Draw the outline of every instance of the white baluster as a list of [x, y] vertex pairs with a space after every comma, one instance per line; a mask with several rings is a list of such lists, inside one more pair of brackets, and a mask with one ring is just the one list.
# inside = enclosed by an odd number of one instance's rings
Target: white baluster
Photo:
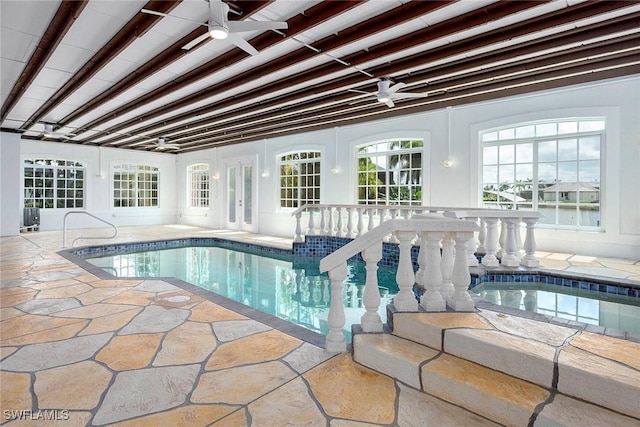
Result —
[[474, 303], [469, 294], [468, 290], [471, 280], [471, 278], [467, 264], [465, 247], [468, 240], [474, 234], [471, 232], [456, 232], [454, 237], [456, 244], [456, 253], [454, 261], [452, 277], [452, 282], [455, 290], [449, 304], [456, 311], [474, 311]]
[[539, 267], [539, 260], [535, 257], [536, 245], [534, 227], [538, 220], [537, 218], [525, 218], [524, 221], [526, 224], [526, 235], [524, 244], [525, 254], [520, 263], [522, 265], [526, 267]]
[[329, 218], [328, 235], [331, 236], [335, 236], [335, 230], [334, 213], [334, 209], [330, 207], [329, 210]]
[[514, 230], [515, 241], [516, 251], [516, 256], [518, 260], [518, 262], [520, 262], [522, 258], [522, 252], [523, 244], [522, 240], [521, 231], [522, 218], [518, 218], [515, 223]]
[[515, 225], [518, 220], [517, 218], [505, 218], [506, 226], [506, 233], [505, 244], [504, 249], [506, 253], [503, 256], [502, 261], [502, 265], [508, 267], [517, 267], [519, 264], [519, 260], [517, 256], [517, 251], [515, 235]]
[[315, 235], [317, 234], [315, 228], [314, 216], [315, 208], [311, 207], [307, 210], [309, 210], [309, 215], [308, 230], [307, 234], [310, 235]]
[[[397, 217], [398, 211], [396, 208], [392, 208], [388, 210], [390, 217], [391, 220], [395, 219]], [[392, 243], [399, 243], [399, 241], [395, 235], [396, 234], [391, 234], [391, 236], [389, 236], [389, 242]]]
[[359, 206], [356, 210], [358, 219], [357, 224], [357, 233], [356, 237], [360, 237], [363, 233], [363, 226], [364, 228], [363, 221], [363, 211], [364, 209], [360, 207]]
[[482, 260], [482, 264], [488, 267], [495, 267], [499, 265], [499, 262], [496, 256], [497, 251], [498, 247], [498, 241], [497, 218], [484, 218], [484, 222], [486, 225], [485, 252], [485, 255]]
[[444, 299], [448, 302], [454, 293], [455, 289], [452, 283], [452, 273], [454, 262], [454, 241], [450, 232], [446, 232], [442, 241], [442, 258], [441, 262], [442, 284], [440, 291]]
[[327, 233], [326, 229], [325, 216], [326, 212], [328, 208], [324, 207], [326, 208], [320, 208], [320, 234], [322, 235], [326, 235]]
[[444, 232], [420, 232], [421, 242], [420, 253], [426, 248], [426, 263], [422, 277], [422, 282], [420, 283], [426, 289], [420, 300], [420, 305], [427, 311], [446, 311], [446, 303], [440, 292], [443, 278], [441, 271], [440, 241], [444, 236]]
[[337, 227], [336, 234], [334, 234], [338, 237], [344, 237], [343, 222], [342, 207], [341, 207], [336, 208], [336, 209], [338, 217], [337, 218]]
[[367, 231], [371, 231], [374, 227], [374, 224], [373, 211], [371, 208], [367, 208], [366, 213], [367, 211], [368, 218]]
[[326, 338], [326, 350], [330, 352], [342, 352], [346, 351], [346, 341], [343, 329], [345, 322], [345, 313], [343, 301], [343, 282], [346, 277], [347, 271], [347, 267], [346, 262], [329, 271], [329, 275], [331, 282], [331, 300], [328, 316], [329, 331]]
[[[474, 234], [472, 234], [467, 243], [466, 248], [467, 256], [467, 260], [468, 266], [472, 267], [474, 266], [478, 266], [478, 261], [475, 255], [476, 249], [476, 243]], [[477, 218], [465, 218], [465, 220], [470, 222], [477, 223]]]
[[348, 207], [346, 208], [347, 214], [347, 228], [346, 237], [350, 238], [354, 238], [355, 233], [354, 233], [352, 216], [353, 218], [353, 209], [352, 207]]
[[486, 224], [483, 218], [480, 218], [480, 227], [478, 235], [478, 240], [479, 244], [476, 250], [480, 253], [486, 253], [486, 250], [484, 244], [485, 244], [486, 234]]
[[301, 220], [302, 212], [300, 211], [295, 214], [296, 220], [296, 228], [295, 233], [294, 242], [302, 242], [303, 240], [302, 235], [301, 224]]
[[501, 218], [500, 221], [501, 222], [499, 238], [499, 245], [500, 247], [497, 253], [497, 257], [501, 259], [506, 255], [506, 237], [507, 233], [506, 218]]
[[378, 263], [382, 257], [382, 242], [380, 241], [361, 252], [366, 264], [366, 275], [365, 286], [363, 294], [363, 304], [366, 311], [361, 319], [361, 326], [364, 332], [382, 332], [383, 326], [381, 319], [378, 313], [381, 301], [377, 277]]
[[411, 242], [415, 235], [415, 231], [396, 231], [392, 234], [399, 240], [399, 258], [396, 279], [399, 289], [398, 293], [394, 298], [394, 306], [399, 311], [418, 311], [418, 302], [413, 291], [413, 287], [415, 280], [411, 258]]

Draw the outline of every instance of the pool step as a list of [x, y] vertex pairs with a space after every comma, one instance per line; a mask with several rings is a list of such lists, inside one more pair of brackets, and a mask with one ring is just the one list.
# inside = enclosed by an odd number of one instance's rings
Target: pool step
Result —
[[[556, 326], [550, 329], [556, 336], [548, 336], [549, 343], [527, 337], [532, 331], [522, 331], [521, 337], [516, 326], [530, 329], [536, 327], [524, 322], [507, 319], [501, 330], [476, 313], [393, 313], [390, 323], [393, 327], [393, 334], [355, 334], [353, 338], [353, 358], [359, 363], [390, 376], [417, 389], [463, 407], [497, 422], [508, 425], [538, 425], [598, 425], [598, 420], [603, 420], [602, 425], [640, 425], [640, 409], [637, 404], [640, 393], [640, 362], [632, 355], [640, 352], [640, 344], [601, 336], [595, 338], [612, 341], [594, 343], [595, 347], [606, 346], [609, 353], [604, 355], [594, 354], [587, 342], [593, 334]], [[623, 355], [619, 360], [612, 356], [611, 348], [617, 346]]]

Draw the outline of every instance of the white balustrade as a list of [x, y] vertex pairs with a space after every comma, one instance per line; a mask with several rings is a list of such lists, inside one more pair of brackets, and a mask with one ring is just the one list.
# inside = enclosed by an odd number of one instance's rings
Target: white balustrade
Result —
[[[399, 254], [396, 278], [399, 290], [394, 298], [393, 303], [397, 311], [418, 312], [420, 304], [426, 311], [445, 311], [447, 298], [451, 301], [450, 306], [457, 311], [469, 311], [474, 309], [473, 301], [469, 295], [470, 275], [466, 260], [466, 243], [478, 228], [474, 222], [445, 218], [440, 215], [422, 219], [395, 219], [387, 221], [320, 260], [320, 272], [328, 271], [331, 282], [331, 306], [328, 317], [329, 329], [326, 347], [328, 351], [346, 351], [346, 343], [343, 336], [339, 338], [345, 322], [342, 282], [346, 276], [346, 260], [361, 252], [366, 264], [366, 279], [362, 302], [366, 310], [361, 320], [364, 332], [378, 332], [382, 330], [382, 323], [377, 313], [381, 302], [377, 279], [377, 263], [382, 257], [382, 244], [385, 237], [391, 234], [399, 241], [398, 248]], [[421, 248], [418, 258], [422, 273], [418, 274], [414, 273], [411, 255], [412, 242], [419, 236]], [[417, 276], [425, 289], [425, 293], [419, 305], [413, 290]], [[453, 258], [453, 239], [460, 249]], [[443, 257], [439, 249], [441, 241], [443, 246]]]

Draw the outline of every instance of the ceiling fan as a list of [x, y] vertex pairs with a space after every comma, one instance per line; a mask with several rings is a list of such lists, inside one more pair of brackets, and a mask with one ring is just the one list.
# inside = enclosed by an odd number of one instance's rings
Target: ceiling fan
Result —
[[71, 133], [57, 132], [54, 123], [43, 123], [44, 129], [40, 136], [47, 138], [66, 139], [74, 138], [77, 134]]
[[180, 150], [180, 145], [176, 144], [167, 143], [167, 139], [164, 137], [158, 137], [154, 144], [155, 147], [154, 150], [155, 151]]
[[378, 81], [377, 85], [378, 89], [377, 92], [369, 92], [353, 89], [349, 89], [349, 91], [353, 92], [366, 94], [375, 96], [379, 102], [384, 103], [389, 107], [394, 107], [393, 99], [414, 98], [420, 98], [429, 96], [428, 93], [399, 92], [399, 90], [406, 86], [406, 84], [401, 82], [393, 84], [389, 79], [383, 78]]
[[245, 51], [251, 55], [256, 55], [258, 52], [253, 46], [236, 33], [255, 31], [261, 31], [283, 29], [289, 28], [287, 22], [271, 21], [228, 21], [229, 6], [220, 0], [203, 0], [209, 3], [209, 19], [207, 23], [203, 23], [146, 9], [141, 9], [141, 12], [154, 15], [181, 19], [208, 27], [208, 32], [196, 38], [182, 47], [182, 49], [189, 50], [209, 38], [220, 40], [226, 40]]

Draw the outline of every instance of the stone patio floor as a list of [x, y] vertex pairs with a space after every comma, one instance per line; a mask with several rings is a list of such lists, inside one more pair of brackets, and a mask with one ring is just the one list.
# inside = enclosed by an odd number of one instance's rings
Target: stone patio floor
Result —
[[[440, 426], [488, 426], [497, 424], [462, 408], [425, 394], [354, 362], [350, 354], [331, 354], [314, 345], [161, 280], [101, 280], [55, 253], [63, 248], [61, 231], [28, 233], [0, 239], [0, 361], [0, 424], [8, 426], [74, 426], [97, 425], [136, 426], [353, 426], [357, 425]], [[291, 247], [291, 239], [175, 225], [171, 226], [123, 227], [113, 243], [197, 236], [216, 236], [281, 247]], [[594, 259], [571, 254], [540, 254], [543, 267], [566, 270], [591, 268], [597, 273], [640, 281], [640, 262], [629, 260]], [[638, 352], [636, 343], [620, 340], [622, 351]], [[79, 245], [102, 243], [106, 241], [81, 241]], [[108, 235], [109, 230], [97, 229], [94, 233]], [[80, 232], [71, 230], [69, 241]], [[592, 340], [594, 350], [603, 344]]]

